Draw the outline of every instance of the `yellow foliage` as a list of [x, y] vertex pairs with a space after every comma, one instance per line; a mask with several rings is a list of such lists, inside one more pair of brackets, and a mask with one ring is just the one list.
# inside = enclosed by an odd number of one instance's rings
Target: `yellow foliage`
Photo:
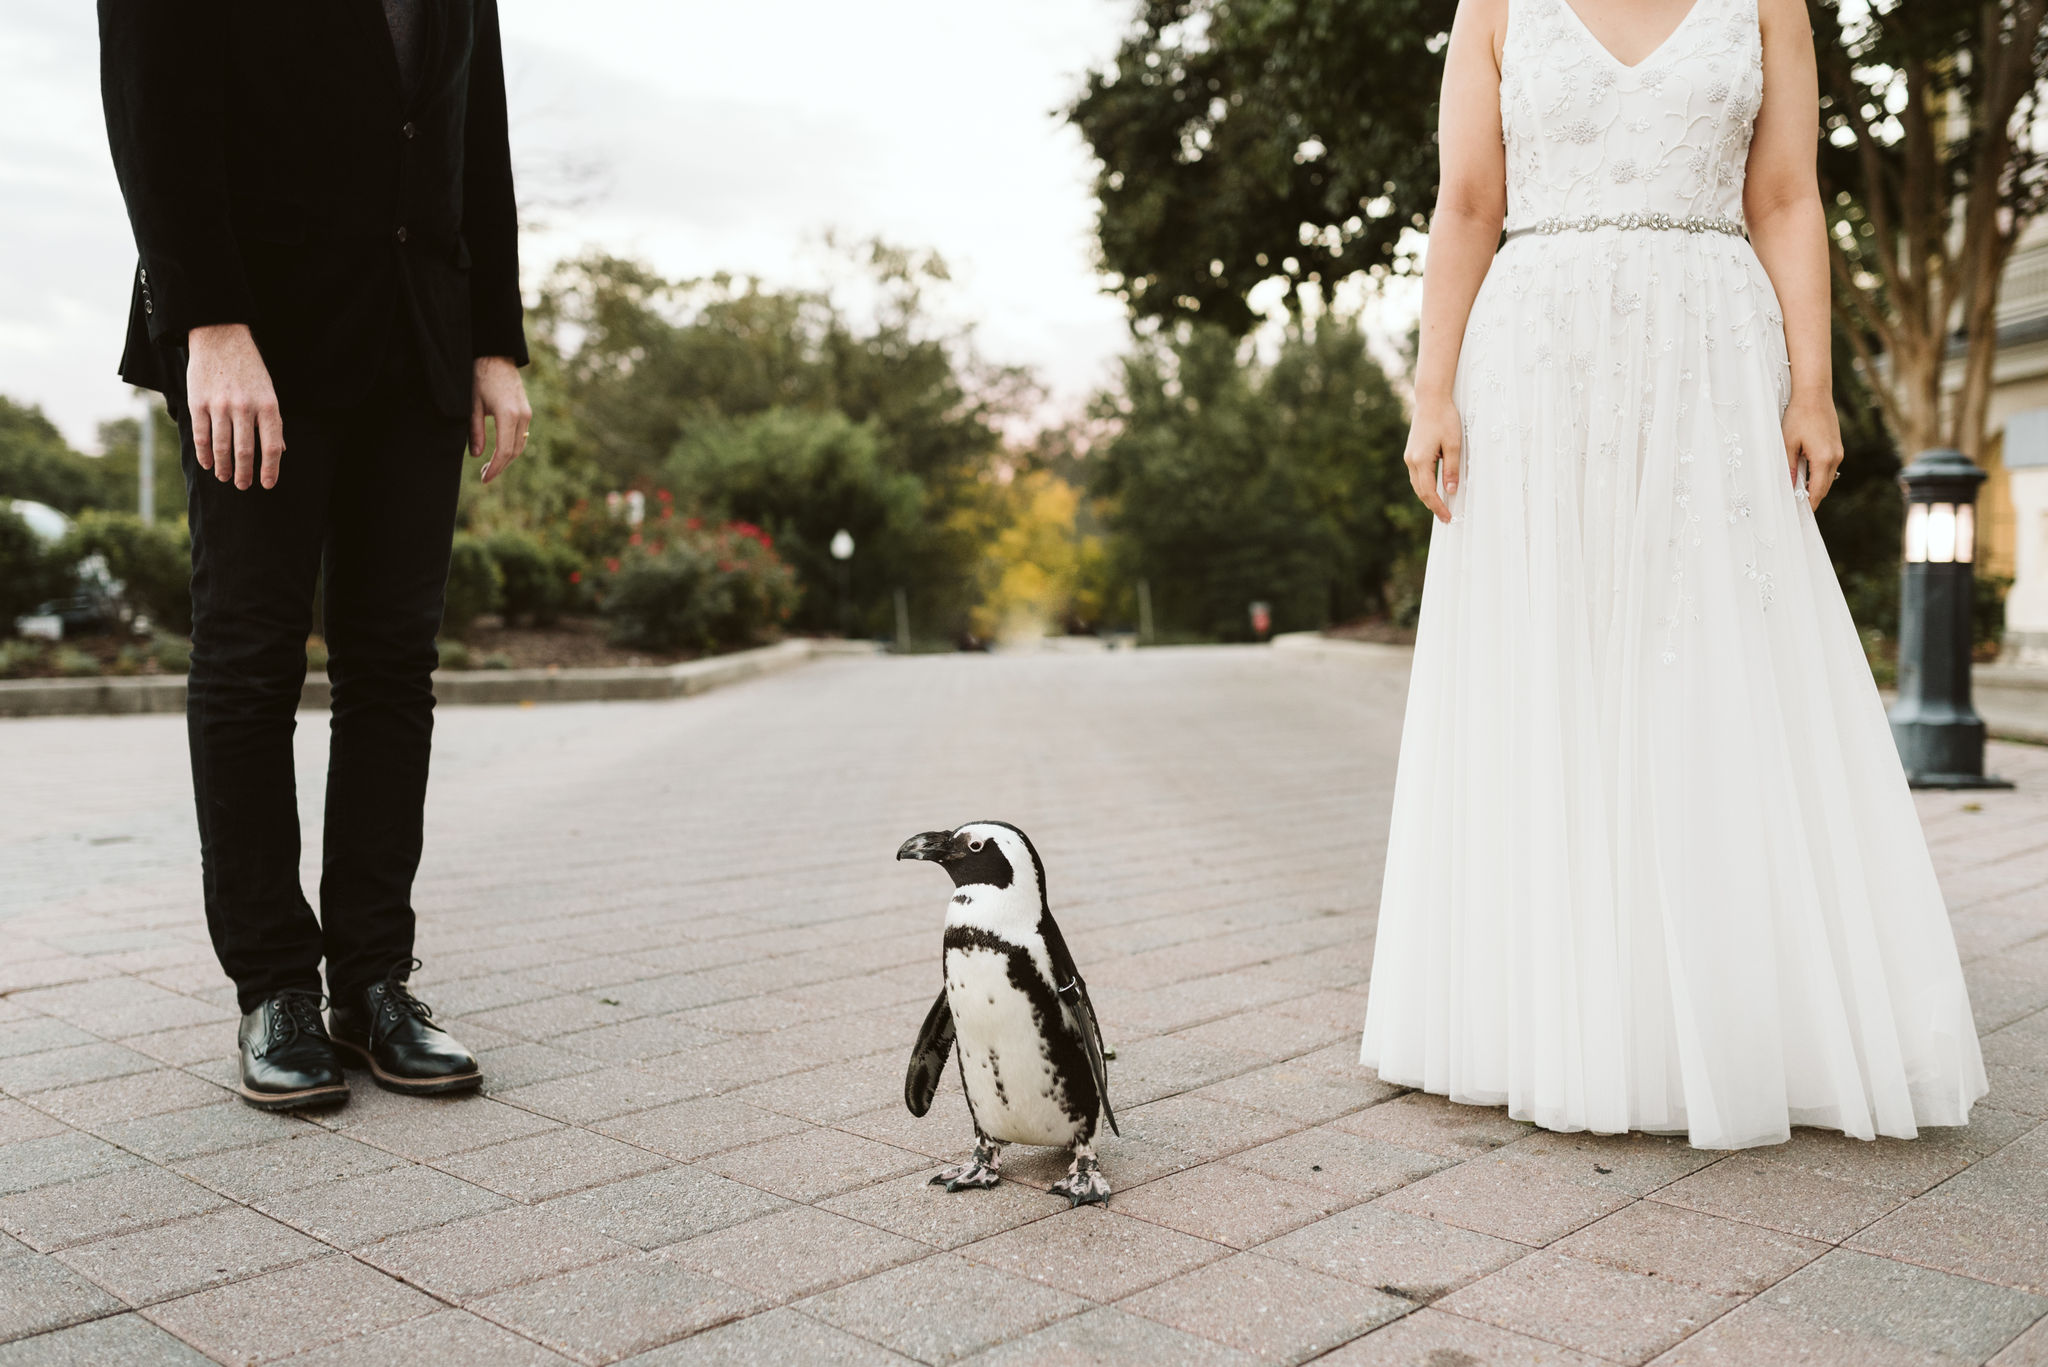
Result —
[[1100, 581], [1104, 550], [1099, 537], [1082, 533], [1076, 523], [1082, 497], [1074, 487], [1048, 472], [1036, 471], [1014, 478], [1002, 492], [1004, 520], [983, 551], [983, 598], [972, 614], [974, 631], [982, 637], [1004, 640], [1028, 639], [1061, 632], [1070, 617], [1092, 620], [1100, 613], [1100, 594], [1092, 586]]

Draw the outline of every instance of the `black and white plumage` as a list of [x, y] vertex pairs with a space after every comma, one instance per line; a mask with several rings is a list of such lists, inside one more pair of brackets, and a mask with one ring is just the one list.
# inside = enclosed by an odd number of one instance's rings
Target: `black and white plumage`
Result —
[[949, 1055], [956, 1056], [977, 1139], [973, 1158], [934, 1177], [950, 1191], [997, 1185], [1002, 1144], [1017, 1143], [1067, 1148], [1074, 1156], [1068, 1174], [1051, 1188], [1074, 1204], [1107, 1202], [1110, 1191], [1092, 1147], [1100, 1120], [1118, 1132], [1109, 1100], [1101, 1034], [1087, 990], [1048, 906], [1043, 863], [1025, 833], [1008, 823], [985, 821], [914, 836], [900, 847], [897, 858], [938, 862], [956, 885], [946, 913], [943, 956], [944, 986], [921, 1028], [905, 1078], [905, 1104], [918, 1117], [928, 1112]]

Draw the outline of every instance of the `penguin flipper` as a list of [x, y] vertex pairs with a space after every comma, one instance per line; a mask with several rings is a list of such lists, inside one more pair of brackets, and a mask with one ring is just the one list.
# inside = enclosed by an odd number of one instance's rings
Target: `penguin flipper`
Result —
[[1056, 993], [1074, 1019], [1100, 1099], [1103, 1113], [1112, 1132], [1121, 1137], [1108, 1095], [1107, 1074], [1100, 1027], [1086, 988], [1058, 926], [1048, 910], [1042, 910], [1039, 927], [1055, 977], [1054, 984]]
[[921, 1117], [929, 1111], [955, 1042], [955, 1028], [946, 993], [942, 989], [919, 1031], [906, 1074], [904, 1096], [907, 1108], [915, 1116]]
[[1059, 994], [1076, 1018], [1088, 1063], [1096, 1084], [1104, 1115], [1112, 1132], [1120, 1137], [1120, 1131], [1109, 1100], [1106, 1063], [1102, 1047], [1100, 1027], [1084, 984], [1076, 974]]

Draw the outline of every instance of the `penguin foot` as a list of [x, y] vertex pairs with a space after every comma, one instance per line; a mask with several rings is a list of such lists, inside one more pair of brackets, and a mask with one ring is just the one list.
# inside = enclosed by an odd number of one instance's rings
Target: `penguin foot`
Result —
[[1000, 1150], [993, 1143], [978, 1142], [972, 1156], [966, 1162], [943, 1169], [930, 1180], [930, 1185], [942, 1185], [950, 1193], [971, 1189], [991, 1189], [1000, 1183]]
[[1112, 1190], [1100, 1170], [1099, 1162], [1091, 1153], [1077, 1154], [1067, 1176], [1049, 1187], [1051, 1193], [1068, 1197], [1071, 1209], [1083, 1204], [1108, 1204]]

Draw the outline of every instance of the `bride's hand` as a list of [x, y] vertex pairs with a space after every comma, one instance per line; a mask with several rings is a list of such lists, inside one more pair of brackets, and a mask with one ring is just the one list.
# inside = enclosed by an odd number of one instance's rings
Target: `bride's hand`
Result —
[[[1455, 407], [1448, 398], [1417, 401], [1404, 456], [1414, 493], [1444, 523], [1452, 520], [1447, 498], [1457, 491], [1461, 464], [1462, 423]], [[1442, 493], [1438, 488], [1438, 464], [1442, 469]]]
[[1837, 477], [1844, 455], [1838, 415], [1830, 395], [1807, 399], [1795, 396], [1787, 408], [1782, 427], [1791, 480], [1796, 490], [1799, 482], [1799, 468], [1803, 459], [1807, 468], [1807, 491], [1809, 504], [1816, 509], [1830, 490]]

